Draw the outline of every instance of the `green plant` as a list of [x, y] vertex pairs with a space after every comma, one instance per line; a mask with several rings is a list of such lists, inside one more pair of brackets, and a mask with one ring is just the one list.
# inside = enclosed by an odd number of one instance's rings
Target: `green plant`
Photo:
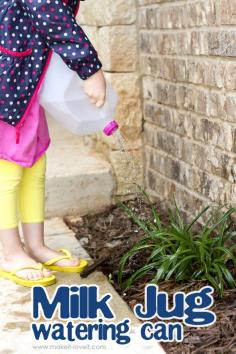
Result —
[[114, 282], [113, 277], [111, 273], [109, 273], [108, 278], [108, 280], [110, 284], [114, 284]]
[[[119, 201], [119, 205], [127, 214], [144, 232], [145, 236], [130, 249], [120, 260], [118, 278], [119, 284], [127, 290], [135, 282], [148, 274], [152, 275], [152, 282], [157, 283], [164, 280], [175, 279], [175, 281], [206, 280], [223, 296], [224, 287], [236, 288], [236, 281], [230, 269], [236, 266], [236, 258], [234, 254], [236, 236], [236, 232], [231, 221], [231, 215], [235, 212], [235, 208], [229, 208], [224, 213], [220, 207], [217, 211], [209, 210], [209, 206], [205, 207], [190, 223], [186, 223], [183, 216], [174, 200], [175, 209], [168, 211], [168, 225], [163, 223], [157, 210], [150, 200], [147, 194], [141, 189], [151, 208], [152, 214], [152, 219], [144, 220], [125, 204]], [[133, 273], [127, 280], [123, 282], [122, 275], [125, 268], [128, 262], [131, 257], [138, 254], [144, 250], [149, 251], [146, 257], [146, 263], [136, 270]], [[208, 211], [211, 211], [211, 215], [201, 227], [195, 228], [203, 214], [205, 217]]]

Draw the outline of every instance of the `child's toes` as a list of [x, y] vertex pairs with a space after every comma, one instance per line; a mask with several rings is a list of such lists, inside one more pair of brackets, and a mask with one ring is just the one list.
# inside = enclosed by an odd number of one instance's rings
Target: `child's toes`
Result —
[[50, 277], [52, 274], [53, 273], [49, 270], [44, 268], [42, 272], [43, 272], [43, 276], [46, 277]]
[[20, 271], [19, 270], [16, 274], [17, 276], [23, 279], [28, 280], [30, 279], [30, 271], [24, 270]]
[[80, 260], [76, 257], [72, 257], [74, 258], [70, 260], [71, 266], [76, 266], [80, 264]]
[[33, 272], [34, 280], [38, 280], [43, 278], [43, 274], [42, 271], [35, 271]]
[[67, 259], [63, 260], [57, 262], [59, 263], [56, 263], [56, 265], [61, 266], [69, 267], [78, 266], [80, 264], [80, 260], [76, 257], [74, 257], [70, 259]]
[[21, 277], [24, 278], [27, 280], [33, 280], [33, 272], [34, 271], [29, 270], [25, 271], [24, 276]]
[[39, 272], [33, 270], [31, 271], [30, 271], [29, 275], [30, 273], [29, 278], [31, 280], [37, 280], [39, 276]]

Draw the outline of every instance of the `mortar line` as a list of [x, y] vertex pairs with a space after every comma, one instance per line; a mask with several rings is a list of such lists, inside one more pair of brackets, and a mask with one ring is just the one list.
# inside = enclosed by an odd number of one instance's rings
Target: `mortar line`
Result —
[[[193, 137], [189, 137], [182, 135], [181, 134], [177, 132], [173, 132], [152, 122], [145, 120], [148, 124], [152, 125], [156, 129], [162, 131], [163, 133], [167, 131], [169, 134], [175, 137], [177, 136], [181, 139], [185, 139], [190, 141], [201, 147], [206, 147], [206, 143], [203, 142], [199, 140], [195, 140]], [[223, 150], [220, 146], [214, 145], [209, 145], [211, 146], [220, 153], [224, 152], [222, 153], [226, 154], [231, 156], [229, 157], [235, 158], [236, 156], [235, 152], [228, 150]]]
[[[179, 0], [178, 3], [173, 3], [173, 1], [171, 0], [166, 0], [165, 3], [151, 4], [138, 4], [138, 7], [141, 8], [162, 8], [175, 7], [179, 7], [181, 6], [191, 4], [189, 5], [203, 3], [206, 1], [204, 0]], [[213, 0], [214, 5], [215, 3], [215, 1]], [[209, 1], [207, 2], [211, 2], [213, 1]]]
[[222, 177], [214, 174], [215, 173], [209, 173], [209, 171], [202, 169], [194, 164], [195, 165], [192, 165], [181, 158], [176, 157], [163, 150], [159, 149], [157, 149], [151, 145], [147, 144], [146, 143], [146, 148], [147, 148], [164, 157], [166, 156], [167, 157], [176, 162], [181, 162], [185, 167], [205, 173], [209, 176], [208, 177], [212, 176], [216, 181], [216, 183], [218, 179], [222, 181], [224, 184], [226, 183], [230, 185], [230, 186], [234, 186], [235, 184], [235, 182], [230, 182], [229, 180]]
[[197, 116], [198, 117], [207, 119], [210, 121], [215, 121], [218, 123], [223, 124], [221, 123], [226, 123], [234, 128], [236, 127], [236, 122], [233, 122], [229, 120], [222, 118], [222, 119], [217, 116], [210, 116], [206, 114], [185, 109], [175, 106], [171, 105], [167, 103], [162, 103], [158, 102], [154, 99], [149, 98], [145, 97], [144, 99], [146, 102], [157, 103], [162, 106], [165, 107], [173, 109], [183, 114], [190, 113]]
[[[209, 199], [203, 195], [198, 192], [187, 188], [183, 185], [176, 181], [169, 178], [168, 176], [164, 175], [160, 172], [158, 172], [149, 167], [148, 169], [152, 172], [157, 174], [158, 175], [163, 179], [168, 181], [173, 184], [177, 185], [180, 189], [182, 189], [190, 194], [191, 194], [199, 199], [204, 199], [206, 202], [211, 203], [215, 203], [217, 206], [217, 202], [209, 198]], [[233, 200], [232, 203], [234, 202]]]

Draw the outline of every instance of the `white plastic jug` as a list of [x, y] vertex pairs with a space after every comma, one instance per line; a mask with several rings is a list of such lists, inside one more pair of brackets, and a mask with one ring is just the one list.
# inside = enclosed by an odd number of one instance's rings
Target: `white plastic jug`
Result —
[[91, 103], [88, 97], [84, 92], [82, 86], [83, 80], [79, 78], [78, 74], [67, 67], [67, 66], [59, 55], [53, 52], [49, 66], [46, 73], [40, 93], [40, 104], [52, 117], [58, 121], [67, 129], [75, 134], [82, 135], [94, 133], [103, 130], [106, 135], [112, 135], [118, 128], [117, 122], [113, 120], [118, 100], [118, 96], [113, 89], [110, 83], [107, 82], [106, 99], [104, 106], [100, 108]]

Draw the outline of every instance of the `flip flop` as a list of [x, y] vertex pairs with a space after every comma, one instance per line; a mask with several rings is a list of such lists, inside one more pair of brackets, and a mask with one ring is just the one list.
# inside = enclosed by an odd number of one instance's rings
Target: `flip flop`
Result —
[[43, 264], [44, 267], [50, 270], [58, 271], [60, 272], [77, 273], [81, 273], [85, 268], [88, 264], [87, 260], [81, 259], [79, 265], [73, 266], [63, 266], [55, 265], [55, 263], [61, 260], [66, 259], [73, 259], [73, 258], [70, 252], [66, 249], [59, 249], [58, 252], [62, 252], [62, 255], [53, 258], [44, 263]]
[[10, 280], [19, 285], [21, 285], [27, 287], [32, 287], [38, 285], [44, 286], [48, 286], [56, 283], [56, 276], [52, 275], [48, 277], [43, 277], [39, 279], [31, 280], [24, 279], [15, 274], [18, 273], [16, 272], [27, 269], [42, 270], [43, 266], [40, 262], [36, 265], [19, 267], [10, 272], [0, 269], [0, 277], [1, 277], [5, 279]]

